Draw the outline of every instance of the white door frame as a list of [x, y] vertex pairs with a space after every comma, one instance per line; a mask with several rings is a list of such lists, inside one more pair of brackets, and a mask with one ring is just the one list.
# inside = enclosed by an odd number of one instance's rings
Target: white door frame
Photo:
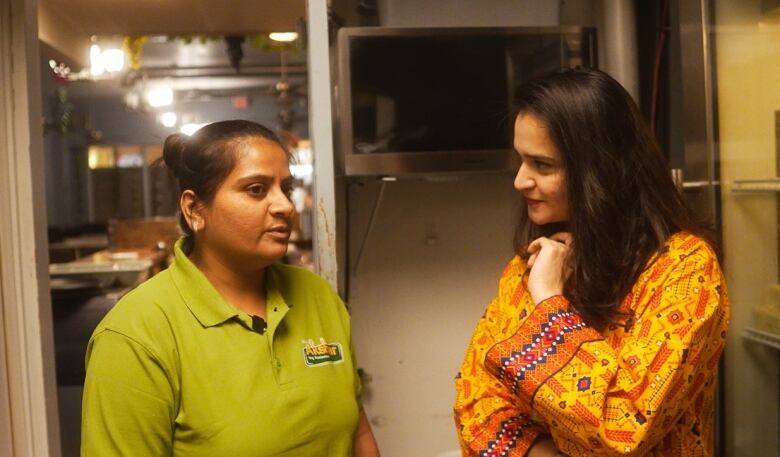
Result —
[[313, 219], [314, 231], [314, 269], [338, 291], [339, 279], [337, 256], [337, 245], [334, 157], [332, 95], [328, 22], [328, 0], [306, 0], [308, 63], [309, 105], [309, 130], [314, 156], [314, 215]]
[[0, 4], [0, 455], [16, 457], [60, 457], [60, 451], [51, 308], [48, 285], [48, 262], [42, 141], [40, 66], [37, 32], [37, 0], [3, 0]]

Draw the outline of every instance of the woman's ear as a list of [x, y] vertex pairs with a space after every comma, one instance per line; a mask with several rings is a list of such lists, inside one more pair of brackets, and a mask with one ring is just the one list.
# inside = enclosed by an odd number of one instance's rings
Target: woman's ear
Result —
[[196, 233], [205, 227], [205, 222], [198, 212], [199, 208], [199, 202], [195, 194], [192, 190], [188, 189], [183, 191], [180, 198], [180, 207], [183, 215], [193, 233]]

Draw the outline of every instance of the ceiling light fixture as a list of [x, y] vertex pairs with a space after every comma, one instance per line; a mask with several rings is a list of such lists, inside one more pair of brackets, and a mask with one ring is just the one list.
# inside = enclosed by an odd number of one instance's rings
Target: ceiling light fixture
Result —
[[105, 70], [108, 72], [117, 72], [121, 71], [124, 67], [125, 56], [124, 52], [120, 49], [107, 49], [102, 51], [101, 56]]
[[279, 42], [290, 42], [295, 41], [298, 37], [298, 33], [294, 32], [273, 32], [269, 34], [269, 39]]
[[100, 46], [96, 44], [92, 44], [90, 47], [90, 72], [92, 76], [99, 76], [105, 73], [105, 68], [101, 56], [102, 54]]
[[165, 112], [160, 115], [160, 121], [162, 125], [169, 128], [175, 126], [177, 121], [177, 114], [174, 112]]
[[149, 105], [154, 108], [171, 105], [173, 101], [173, 90], [169, 88], [158, 88], [154, 89], [149, 89], [146, 93], [146, 99]]
[[92, 77], [101, 76], [107, 73], [115, 73], [121, 71], [124, 67], [125, 55], [123, 50], [116, 48], [102, 49], [98, 44], [94, 43], [90, 46], [90, 68], [89, 72]]

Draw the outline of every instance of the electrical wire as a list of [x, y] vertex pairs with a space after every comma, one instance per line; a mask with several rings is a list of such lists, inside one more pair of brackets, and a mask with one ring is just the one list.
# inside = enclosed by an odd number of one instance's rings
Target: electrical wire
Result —
[[650, 118], [650, 126], [652, 134], [656, 136], [656, 122], [659, 96], [660, 76], [661, 65], [666, 41], [666, 36], [668, 28], [668, 16], [669, 0], [663, 0], [660, 22], [660, 28], [656, 44], [652, 88]]

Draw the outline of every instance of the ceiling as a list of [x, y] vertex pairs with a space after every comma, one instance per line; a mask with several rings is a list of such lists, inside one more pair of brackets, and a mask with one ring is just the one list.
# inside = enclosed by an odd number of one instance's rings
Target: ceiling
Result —
[[302, 90], [306, 72], [306, 53], [300, 50], [290, 50], [283, 52], [258, 48], [249, 38], [242, 45], [242, 57], [239, 71], [232, 67], [228, 56], [226, 42], [222, 39], [215, 39], [204, 42], [197, 40], [187, 43], [180, 40], [172, 40], [159, 36], [153, 36], [143, 46], [139, 69], [126, 71], [121, 78], [121, 83], [124, 88], [136, 86], [150, 87], [159, 86], [168, 87], [176, 91], [191, 91], [214, 94], [236, 90], [247, 93], [249, 89], [260, 90], [276, 95], [274, 88], [279, 81], [284, 80], [298, 92]]
[[38, 0], [39, 38], [66, 56], [76, 66], [86, 65], [90, 36], [129, 35], [214, 35], [264, 33], [275, 31], [296, 31], [296, 20], [305, 16], [304, 0], [163, 0]]

